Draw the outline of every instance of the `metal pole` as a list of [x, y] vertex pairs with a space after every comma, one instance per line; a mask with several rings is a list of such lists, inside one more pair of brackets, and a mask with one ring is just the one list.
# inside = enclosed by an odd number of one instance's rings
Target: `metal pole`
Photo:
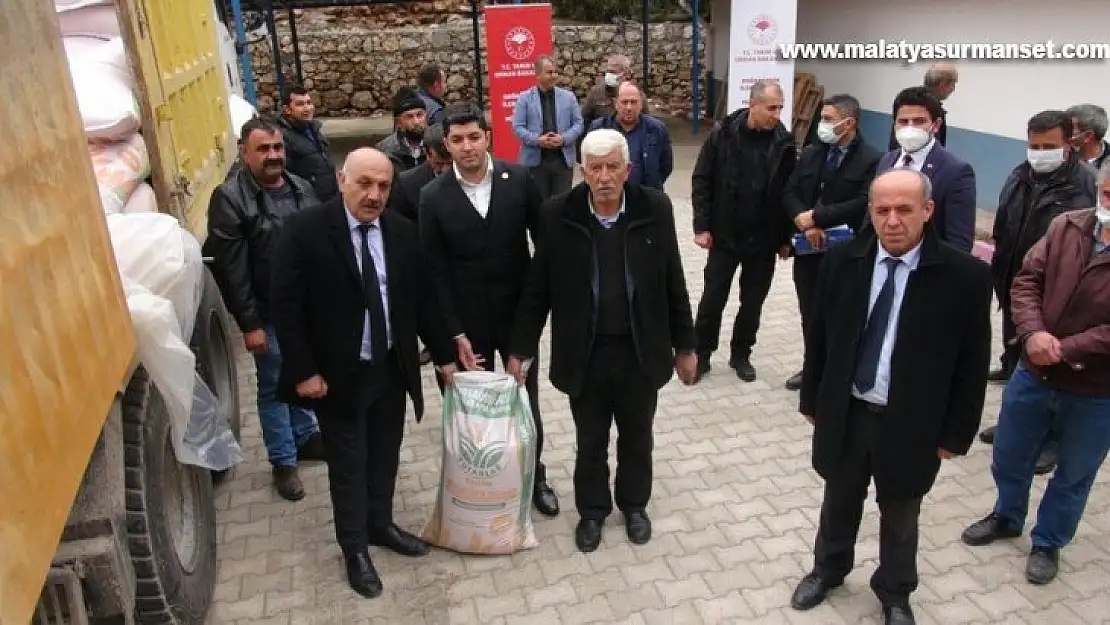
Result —
[[270, 35], [274, 66], [275, 77], [279, 107], [281, 102], [284, 98], [285, 93], [283, 69], [282, 68], [280, 42], [278, 37], [272, 1], [265, 2], [266, 25]]
[[649, 0], [643, 0], [642, 5], [642, 58], [643, 86], [645, 97], [650, 96], [650, 71], [649, 48], [649, 29], [650, 13]]
[[700, 84], [699, 51], [699, 0], [692, 0], [692, 69], [691, 76], [692, 98], [692, 130], [693, 134], [698, 135], [700, 124]]
[[484, 111], [484, 105], [481, 51], [481, 47], [479, 27], [479, 8], [477, 0], [471, 0], [472, 18], [472, 27], [474, 54], [474, 70], [477, 94], [476, 93], [477, 102], [479, 109]]
[[255, 89], [253, 70], [249, 50], [247, 46], [241, 4], [241, 0], [231, 0], [232, 11], [235, 28], [235, 47], [241, 63], [243, 88], [245, 97], [253, 106], [257, 107], [257, 95]]
[[294, 53], [294, 62], [295, 72], [298, 84], [303, 86], [304, 82], [303, 72], [296, 24], [295, 13], [290, 2], [286, 0], [287, 12], [291, 36], [291, 41]]

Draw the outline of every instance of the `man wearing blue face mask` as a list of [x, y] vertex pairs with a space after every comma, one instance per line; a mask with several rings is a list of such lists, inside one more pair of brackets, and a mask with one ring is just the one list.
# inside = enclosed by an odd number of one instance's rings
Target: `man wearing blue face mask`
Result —
[[[1035, 114], [1027, 123], [1027, 159], [1015, 168], [1001, 190], [993, 230], [995, 250], [992, 260], [992, 279], [1003, 317], [1003, 352], [1000, 368], [991, 372], [989, 380], [1004, 382], [1010, 378], [1020, 357], [1020, 347], [1014, 341], [1016, 331], [1011, 313], [1010, 296], [1012, 282], [1029, 250], [1044, 236], [1051, 221], [1065, 211], [1087, 208], [1096, 204], [1096, 175], [1094, 170], [1082, 161], [1077, 151], [1071, 148], [1069, 141], [1073, 134], [1073, 120], [1066, 111], [1048, 110]], [[1055, 437], [1051, 437], [1036, 465], [1037, 474], [1050, 473], [1055, 466], [1057, 453]], [[989, 444], [993, 442], [995, 426], [981, 432], [980, 439]]]

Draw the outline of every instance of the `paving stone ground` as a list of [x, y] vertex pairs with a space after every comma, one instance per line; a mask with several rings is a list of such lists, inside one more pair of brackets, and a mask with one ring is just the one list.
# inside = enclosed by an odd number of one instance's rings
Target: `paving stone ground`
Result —
[[[725, 314], [723, 348], [713, 359], [714, 371], [695, 388], [672, 381], [661, 392], [655, 427], [653, 539], [647, 546], [630, 547], [618, 513], [609, 519], [601, 549], [587, 556], [576, 552], [572, 531], [578, 519], [572, 505], [573, 425], [566, 399], [546, 382], [546, 361], [540, 395], [547, 435], [544, 452], [550, 480], [565, 505], [562, 516], [548, 520], [534, 512], [539, 548], [504, 557], [463, 556], [439, 550], [415, 561], [377, 549], [371, 552], [386, 591], [376, 600], [363, 600], [348, 589], [334, 536], [325, 467], [319, 464], [302, 467], [308, 497], [294, 505], [274, 494], [256, 417], [253, 364], [241, 357], [245, 460], [218, 491], [220, 571], [210, 625], [462, 625], [614, 623], [647, 624], [745, 623], [880, 624], [879, 605], [867, 586], [879, 550], [877, 508], [869, 501], [859, 540], [856, 570], [824, 605], [804, 614], [789, 609], [791, 589], [808, 570], [823, 485], [810, 466], [811, 429], [797, 413], [797, 394], [783, 389], [783, 381], [801, 367], [802, 349], [789, 261], [779, 265], [753, 357], [760, 379], [744, 384], [726, 367], [728, 333], [737, 308], [735, 291]], [[995, 496], [989, 469], [990, 448], [976, 441], [969, 456], [946, 463], [922, 510], [919, 564], [921, 585], [913, 600], [919, 624], [993, 623], [1053, 625], [1110, 622], [1110, 492], [1101, 473], [1074, 544], [1063, 552], [1059, 580], [1044, 588], [1029, 586], [1022, 577], [1029, 539], [974, 550], [958, 540], [965, 525], [988, 512]], [[395, 521], [418, 534], [432, 511], [440, 461], [440, 403], [429, 369], [423, 376], [428, 413], [419, 425], [409, 418], [395, 503]], [[701, 293], [704, 253], [692, 244], [688, 185], [671, 188], [690, 295], [694, 307]], [[996, 420], [1001, 387], [991, 385], [983, 425]], [[1038, 504], [1046, 478], [1036, 479], [1032, 503]], [[678, 162], [692, 162], [693, 152], [683, 149]], [[996, 354], [1001, 320], [995, 315]], [[688, 182], [688, 169], [674, 175]]]

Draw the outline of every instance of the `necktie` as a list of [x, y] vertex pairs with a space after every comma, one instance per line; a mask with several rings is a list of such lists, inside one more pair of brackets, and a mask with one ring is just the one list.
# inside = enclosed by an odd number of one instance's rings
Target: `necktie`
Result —
[[388, 350], [386, 322], [377, 270], [369, 245], [369, 232], [371, 228], [375, 228], [376, 224], [360, 224], [358, 228], [361, 236], [361, 243], [362, 275], [366, 306], [370, 320], [370, 337], [373, 362], [378, 363], [384, 358]]
[[874, 387], [879, 361], [885, 336], [888, 328], [895, 295], [895, 284], [896, 271], [901, 261], [895, 258], [887, 258], [882, 261], [887, 269], [887, 275], [870, 314], [861, 343], [857, 361], [854, 383], [859, 392], [867, 393]]
[[909, 154], [905, 154], [902, 160], [902, 166], [905, 168], [909, 168], [912, 166], [913, 160], [912, 156]]
[[831, 173], [838, 169], [840, 163], [841, 151], [839, 147], [834, 147], [829, 149], [826, 162], [826, 171]]

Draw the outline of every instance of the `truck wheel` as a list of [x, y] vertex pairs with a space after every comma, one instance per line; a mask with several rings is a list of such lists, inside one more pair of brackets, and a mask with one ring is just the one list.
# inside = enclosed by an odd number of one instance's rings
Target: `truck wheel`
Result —
[[[218, 400], [222, 413], [229, 415], [229, 423], [236, 440], [240, 440], [241, 423], [238, 378], [235, 349], [232, 341], [231, 320], [216, 282], [210, 271], [205, 266], [202, 295], [191, 342], [193, 350], [197, 357], [197, 371]], [[213, 480], [218, 483], [226, 477], [228, 471], [213, 471]]]
[[211, 475], [209, 471], [177, 462], [173, 447], [170, 418], [163, 399], [144, 368], [140, 367], [131, 379], [123, 401], [123, 423], [125, 450], [126, 526], [130, 552], [136, 575], [136, 619], [141, 625], [202, 625], [213, 595], [217, 573], [217, 526]]

